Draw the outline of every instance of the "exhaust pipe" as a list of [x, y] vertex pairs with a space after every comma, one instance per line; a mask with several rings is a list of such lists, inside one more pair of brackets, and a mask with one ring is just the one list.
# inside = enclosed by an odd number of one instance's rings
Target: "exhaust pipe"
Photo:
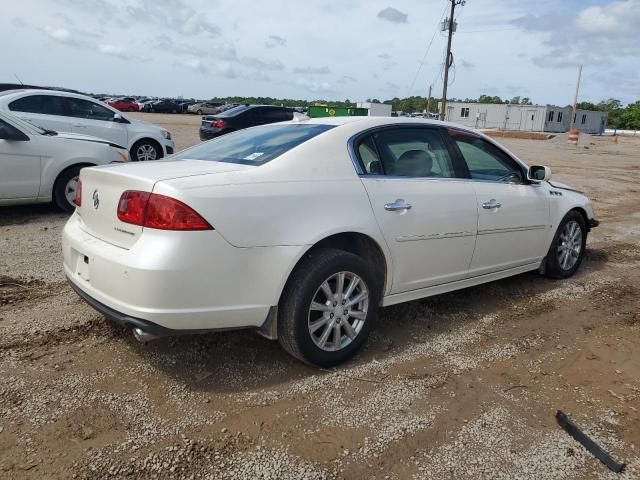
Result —
[[138, 342], [143, 343], [147, 343], [156, 339], [160, 337], [146, 332], [139, 328], [133, 328], [133, 333], [134, 337]]

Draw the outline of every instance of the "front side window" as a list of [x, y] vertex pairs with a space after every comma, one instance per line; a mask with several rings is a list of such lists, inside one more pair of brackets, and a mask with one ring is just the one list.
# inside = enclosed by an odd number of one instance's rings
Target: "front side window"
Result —
[[360, 141], [357, 149], [364, 169], [368, 174], [420, 178], [454, 178], [455, 174], [452, 161], [443, 139], [438, 129], [430, 128], [391, 128], [374, 133]]
[[284, 124], [282, 125], [272, 125], [255, 128], [240, 130], [197, 145], [172, 156], [170, 160], [183, 159], [204, 160], [257, 166], [267, 163], [295, 147], [335, 127], [330, 125], [299, 125]]
[[12, 111], [24, 112], [49, 115], [65, 115], [63, 103], [64, 97], [49, 95], [30, 95], [13, 101], [9, 105], [9, 109]]
[[110, 110], [96, 103], [82, 99], [74, 98], [67, 98], [68, 110], [68, 115], [75, 118], [79, 118], [106, 121], [112, 121], [114, 117], [114, 113]]
[[504, 152], [491, 143], [481, 138], [463, 131], [453, 129], [449, 129], [449, 133], [459, 150], [466, 164], [472, 179], [490, 181], [498, 181], [508, 183], [524, 183], [523, 174], [517, 163]]

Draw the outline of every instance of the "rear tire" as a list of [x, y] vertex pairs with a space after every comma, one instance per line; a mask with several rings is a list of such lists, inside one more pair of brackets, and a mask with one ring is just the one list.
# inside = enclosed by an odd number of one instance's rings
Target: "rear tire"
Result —
[[53, 200], [55, 205], [60, 209], [68, 213], [72, 213], [76, 209], [75, 200], [75, 195], [78, 178], [82, 167], [78, 166], [69, 168], [61, 173], [55, 181], [53, 191]]
[[203, 115], [203, 111], [199, 109], [199, 110], [196, 111], [197, 115]]
[[379, 292], [378, 283], [366, 262], [359, 256], [338, 249], [318, 249], [307, 254], [294, 269], [283, 291], [278, 312], [278, 339], [283, 348], [291, 355], [308, 364], [320, 367], [331, 367], [346, 361], [364, 344], [376, 319], [379, 302]]
[[587, 237], [587, 229], [585, 219], [579, 212], [572, 210], [566, 214], [562, 220], [554, 237], [546, 258], [546, 265], [545, 274], [550, 277], [558, 279], [568, 278], [576, 272], [580, 265], [584, 257]]

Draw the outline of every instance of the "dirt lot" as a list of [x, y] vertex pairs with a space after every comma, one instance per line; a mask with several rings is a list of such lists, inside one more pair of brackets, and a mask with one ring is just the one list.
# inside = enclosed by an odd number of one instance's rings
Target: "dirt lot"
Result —
[[[47, 206], [0, 209], [0, 476], [15, 478], [227, 478], [469, 479], [490, 478], [573, 479], [640, 478], [640, 139], [623, 138], [618, 145], [603, 137], [580, 149], [559, 142], [505, 139], [505, 143], [526, 161], [551, 164], [556, 178], [590, 194], [602, 225], [590, 234], [587, 259], [578, 274], [568, 281], [550, 281], [533, 273], [458, 292], [381, 310], [379, 323], [366, 349], [346, 366], [334, 371], [318, 371], [294, 361], [276, 344], [247, 331], [160, 340], [146, 345], [136, 343], [128, 332], [111, 326], [67, 288], [62, 276], [59, 237], [66, 217]], [[626, 474], [613, 475], [556, 425], [553, 414], [561, 408], [617, 458], [629, 463]], [[170, 128], [180, 148], [197, 141], [198, 116], [140, 115]]]

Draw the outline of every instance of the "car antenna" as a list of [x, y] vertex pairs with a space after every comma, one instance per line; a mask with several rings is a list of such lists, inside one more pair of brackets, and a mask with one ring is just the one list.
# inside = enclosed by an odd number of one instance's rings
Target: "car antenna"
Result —
[[17, 79], [20, 84], [24, 86], [24, 84], [21, 80], [17, 75], [18, 74], [14, 73], [14, 77]]

